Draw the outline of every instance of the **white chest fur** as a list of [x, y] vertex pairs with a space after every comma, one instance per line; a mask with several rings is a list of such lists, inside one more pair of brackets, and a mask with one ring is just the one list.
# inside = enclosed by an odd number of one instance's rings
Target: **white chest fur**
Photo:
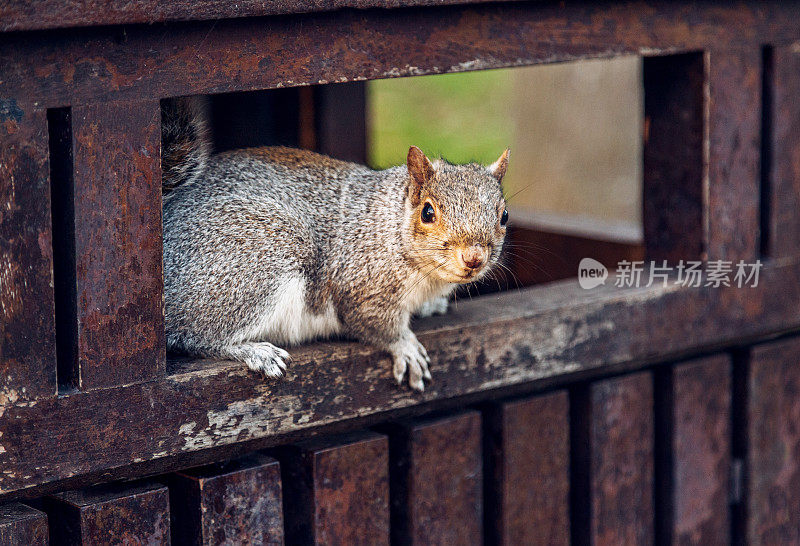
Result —
[[306, 303], [306, 280], [300, 277], [290, 277], [284, 281], [274, 293], [267, 308], [252, 325], [241, 332], [241, 341], [266, 341], [278, 344], [292, 345], [318, 338], [328, 337], [340, 333], [341, 327], [334, 308], [330, 301], [322, 314], [312, 313]]
[[456, 285], [435, 280], [431, 280], [420, 273], [419, 279], [412, 280], [410, 284], [411, 288], [407, 290], [403, 302], [405, 309], [411, 314], [418, 312], [426, 303], [448, 295], [455, 289]]

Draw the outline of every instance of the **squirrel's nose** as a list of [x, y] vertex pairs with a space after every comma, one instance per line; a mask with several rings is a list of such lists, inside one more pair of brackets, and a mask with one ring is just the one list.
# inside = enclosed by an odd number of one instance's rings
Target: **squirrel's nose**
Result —
[[486, 250], [483, 246], [477, 245], [472, 245], [461, 250], [462, 261], [467, 268], [475, 269], [483, 265], [486, 260]]

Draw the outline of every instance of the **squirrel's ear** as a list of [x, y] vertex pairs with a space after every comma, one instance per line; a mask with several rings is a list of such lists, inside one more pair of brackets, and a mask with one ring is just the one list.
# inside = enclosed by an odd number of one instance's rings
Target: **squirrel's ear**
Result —
[[498, 160], [488, 167], [488, 169], [493, 176], [499, 181], [501, 181], [505, 174], [508, 166], [509, 149], [507, 148], [502, 154]]
[[409, 196], [414, 206], [418, 205], [420, 198], [422, 189], [427, 181], [431, 180], [434, 175], [434, 170], [433, 166], [429, 160], [419, 148], [415, 146], [410, 146], [407, 157], [407, 165], [411, 180], [409, 188]]

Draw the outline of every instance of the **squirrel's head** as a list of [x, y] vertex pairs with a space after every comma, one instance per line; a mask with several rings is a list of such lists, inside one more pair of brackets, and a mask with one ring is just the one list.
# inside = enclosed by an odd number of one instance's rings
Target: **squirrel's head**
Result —
[[508, 150], [504, 151], [498, 160], [488, 167], [476, 164], [452, 165], [443, 160], [430, 161], [419, 148], [412, 146], [408, 151], [407, 164], [409, 176], [406, 203], [409, 247], [406, 254], [427, 276], [451, 283], [466, 283], [474, 281], [486, 274], [498, 261], [504, 241], [508, 216], [501, 186], [508, 162]]

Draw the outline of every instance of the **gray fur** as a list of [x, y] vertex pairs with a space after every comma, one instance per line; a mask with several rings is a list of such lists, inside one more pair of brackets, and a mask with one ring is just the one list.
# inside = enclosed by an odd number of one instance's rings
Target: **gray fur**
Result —
[[163, 102], [162, 107], [162, 170], [163, 174], [162, 189], [166, 196], [176, 186], [190, 183], [197, 179], [205, 168], [211, 149], [208, 122], [208, 100], [200, 96], [194, 96]]
[[[166, 332], [168, 348], [196, 355], [239, 360], [270, 376], [282, 375], [288, 354], [277, 345], [289, 346], [317, 336], [290, 319], [270, 314], [289, 305], [286, 289], [303, 285], [306, 312], [302, 315], [319, 321], [321, 335], [342, 334], [391, 352], [394, 362], [394, 375], [399, 382], [408, 369], [409, 385], [422, 391], [424, 378], [430, 378], [427, 354], [409, 328], [409, 316], [429, 301], [445, 297], [457, 286], [452, 275], [458, 268], [453, 250], [462, 244], [490, 244], [488, 263], [471, 281], [484, 275], [499, 260], [506, 229], [498, 224], [504, 202], [499, 182], [486, 167], [477, 165], [454, 166], [440, 160], [433, 162], [435, 176], [422, 187], [422, 202], [414, 208], [408, 196], [411, 177], [406, 165], [379, 171], [305, 151], [279, 147], [268, 147], [223, 153], [206, 159], [199, 175], [173, 188], [164, 200], [164, 257]], [[425, 198], [435, 200], [441, 211], [441, 231], [435, 237], [422, 234], [414, 226]], [[277, 324], [284, 319], [295, 326]]]

